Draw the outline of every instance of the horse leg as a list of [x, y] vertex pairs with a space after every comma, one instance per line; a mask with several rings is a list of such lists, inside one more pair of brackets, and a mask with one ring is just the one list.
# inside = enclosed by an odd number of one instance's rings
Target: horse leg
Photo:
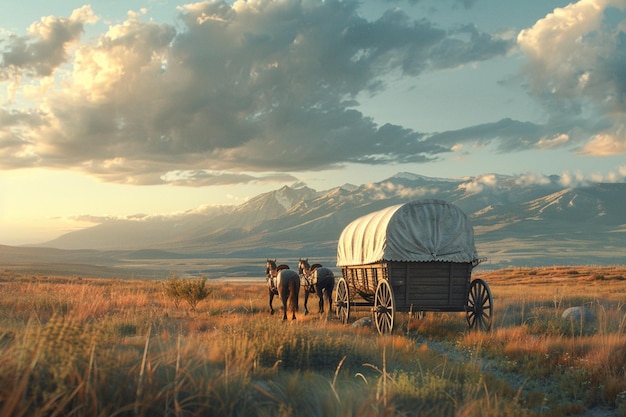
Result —
[[270, 287], [269, 292], [269, 301], [270, 313], [272, 316], [275, 312], [275, 310], [273, 308], [273, 303], [274, 293]]
[[282, 320], [287, 320], [287, 316], [288, 296], [288, 289], [286, 288], [281, 288], [280, 293], [281, 299], [283, 306], [283, 316]]
[[305, 295], [304, 296], [304, 314], [307, 315], [309, 314], [307, 303], [308, 303], [309, 294], [309, 290], [308, 286], [305, 286], [304, 290]]
[[293, 283], [291, 290], [290, 298], [292, 313], [292, 320], [296, 320], [296, 311], [298, 310], [299, 300], [299, 294], [300, 288], [299, 281], [297, 281]]
[[333, 313], [332, 304], [332, 291], [334, 286], [334, 282], [333, 281], [332, 285], [328, 285], [326, 289], [326, 297], [329, 309], [329, 314], [331, 314]]
[[324, 292], [323, 286], [319, 283], [318, 282], [317, 291], [317, 295], [319, 299], [319, 314], [323, 314], [324, 312], [324, 303], [323, 290]]

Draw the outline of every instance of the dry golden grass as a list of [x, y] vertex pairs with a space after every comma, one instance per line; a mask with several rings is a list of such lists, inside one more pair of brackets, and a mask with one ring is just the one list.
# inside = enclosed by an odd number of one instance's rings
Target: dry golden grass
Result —
[[[281, 322], [280, 315], [269, 316], [267, 288], [264, 283], [209, 283], [214, 291], [193, 310], [178, 308], [164, 295], [163, 282], [153, 281], [32, 276], [0, 272], [0, 417], [57, 415], [90, 416], [216, 415], [231, 416], [377, 416], [390, 415], [451, 416], [554, 416], [581, 415], [596, 407], [605, 407], [616, 416], [626, 415], [626, 266], [578, 267], [520, 268], [473, 273], [488, 283], [494, 296], [494, 329], [488, 333], [469, 331], [462, 313], [429, 313], [421, 320], [398, 312], [393, 336], [380, 337], [372, 327], [345, 326], [332, 316], [299, 315], [296, 321]], [[594, 313], [594, 319], [581, 322], [561, 318], [564, 309], [583, 305]], [[367, 308], [355, 311], [354, 318], [370, 315]], [[316, 312], [316, 295], [308, 301]]]
[[[559, 412], [575, 415], [595, 406], [608, 407], [614, 415], [626, 415], [626, 266], [577, 266], [575, 267], [517, 268], [473, 274], [488, 283], [494, 296], [494, 330], [489, 333], [463, 331], [451, 321], [450, 315], [430, 315], [421, 323], [411, 322], [409, 328], [423, 336], [438, 340], [453, 341], [457, 347], [483, 359], [487, 365], [523, 382], [529, 398], [534, 396], [550, 404], [544, 404], [551, 413]], [[562, 314], [567, 308], [583, 306], [593, 313], [594, 318], [586, 321], [562, 319]], [[552, 403], [563, 404], [558, 408]], [[463, 319], [457, 316], [459, 323]]]

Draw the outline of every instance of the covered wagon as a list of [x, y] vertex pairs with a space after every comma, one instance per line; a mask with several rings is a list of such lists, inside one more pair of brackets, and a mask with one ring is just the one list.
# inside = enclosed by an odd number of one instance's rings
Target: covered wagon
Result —
[[337, 315], [342, 322], [349, 323], [351, 308], [371, 305], [376, 326], [380, 334], [390, 333], [393, 329], [396, 312], [422, 314], [427, 311], [442, 312], [465, 312], [469, 327], [485, 330], [490, 330], [492, 322], [492, 294], [487, 284], [481, 279], [471, 279], [472, 270], [480, 263], [474, 243], [473, 228], [466, 214], [456, 206], [441, 200], [416, 200], [405, 204], [395, 205], [363, 216], [353, 221], [345, 227], [340, 236], [337, 249], [337, 265], [343, 273], [337, 284], [335, 299]]

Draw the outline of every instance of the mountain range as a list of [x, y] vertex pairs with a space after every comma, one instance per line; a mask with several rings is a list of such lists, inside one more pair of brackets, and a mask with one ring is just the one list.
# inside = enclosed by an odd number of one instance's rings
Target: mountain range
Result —
[[626, 183], [595, 183], [574, 187], [564, 186], [559, 176], [535, 178], [506, 176], [493, 174], [459, 179], [432, 178], [410, 173], [399, 173], [380, 182], [358, 185], [348, 184], [325, 191], [317, 191], [307, 187], [285, 187], [259, 195], [240, 205], [211, 207], [170, 216], [147, 216], [130, 219], [109, 220], [89, 228], [68, 233], [34, 248], [0, 247], [0, 261], [4, 262], [10, 251], [14, 260], [17, 252], [28, 260], [28, 250], [55, 254], [42, 257], [48, 262], [61, 260], [70, 263], [92, 263], [137, 265], [140, 260], [151, 261], [153, 265], [172, 265], [174, 260], [205, 259], [202, 268], [188, 269], [216, 276], [220, 274], [245, 276], [257, 274], [259, 268], [230, 266], [225, 270], [210, 267], [212, 259], [250, 259], [311, 257], [324, 260], [334, 267], [337, 241], [344, 227], [354, 219], [376, 210], [417, 199], [441, 199], [457, 205], [469, 216], [474, 227], [476, 245], [479, 255], [487, 259], [483, 266], [492, 269], [507, 267], [594, 264], [601, 265], [624, 264], [626, 251]]

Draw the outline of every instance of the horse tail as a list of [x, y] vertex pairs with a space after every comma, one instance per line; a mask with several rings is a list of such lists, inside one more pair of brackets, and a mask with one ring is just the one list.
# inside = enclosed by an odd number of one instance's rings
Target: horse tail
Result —
[[291, 282], [291, 288], [289, 300], [290, 304], [290, 308], [293, 313], [298, 312], [299, 308], [299, 299], [300, 281], [299, 276], [295, 276], [295, 277]]

